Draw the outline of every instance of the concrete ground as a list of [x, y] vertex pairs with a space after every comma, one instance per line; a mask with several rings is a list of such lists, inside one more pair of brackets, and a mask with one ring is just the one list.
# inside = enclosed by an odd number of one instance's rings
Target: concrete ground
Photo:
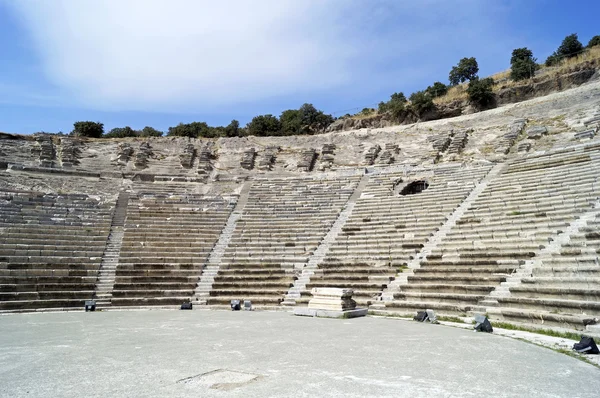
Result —
[[91, 313], [39, 313], [0, 316], [0, 396], [5, 397], [282, 397], [365, 397], [369, 396], [444, 397], [490, 396], [499, 397], [600, 397], [600, 370], [581, 361], [545, 348], [503, 337], [443, 326], [371, 317], [343, 320], [296, 317], [288, 313], [274, 312], [194, 311], [119, 311]]

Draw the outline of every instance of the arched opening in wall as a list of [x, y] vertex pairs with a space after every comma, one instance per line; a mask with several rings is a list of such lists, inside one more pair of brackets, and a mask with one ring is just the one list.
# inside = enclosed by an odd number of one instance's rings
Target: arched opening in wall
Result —
[[429, 186], [428, 182], [424, 180], [418, 180], [410, 183], [405, 186], [399, 193], [401, 195], [409, 195], [416, 194], [420, 193], [428, 188]]

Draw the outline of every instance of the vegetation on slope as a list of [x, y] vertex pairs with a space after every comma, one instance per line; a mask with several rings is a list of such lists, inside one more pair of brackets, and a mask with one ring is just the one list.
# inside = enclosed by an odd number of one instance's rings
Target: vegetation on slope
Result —
[[[342, 118], [363, 119], [381, 116], [397, 123], [431, 119], [442, 117], [435, 111], [451, 104], [469, 103], [476, 110], [482, 110], [496, 106], [496, 100], [501, 91], [523, 84], [523, 81], [532, 81], [566, 74], [581, 66], [587, 64], [596, 67], [600, 64], [600, 35], [594, 36], [584, 48], [576, 33], [567, 36], [554, 53], [547, 58], [544, 64], [539, 64], [529, 48], [514, 48], [510, 59], [511, 69], [484, 79], [478, 77], [479, 66], [475, 57], [463, 57], [448, 73], [449, 86], [437, 81], [423, 90], [412, 93], [408, 98], [401, 92], [393, 93], [388, 101], [380, 102], [377, 109], [366, 108], [354, 115], [345, 114]], [[307, 103], [296, 109], [284, 110], [279, 117], [269, 114], [256, 116], [243, 128], [236, 119], [226, 126], [210, 126], [204, 122], [181, 123], [168, 129], [167, 135], [171, 136], [216, 138], [221, 137], [310, 135], [324, 132], [336, 119]], [[148, 126], [136, 131], [129, 126], [114, 128], [105, 134], [102, 122], [79, 121], [74, 123], [72, 135], [97, 138], [154, 137], [162, 136], [163, 132]]]

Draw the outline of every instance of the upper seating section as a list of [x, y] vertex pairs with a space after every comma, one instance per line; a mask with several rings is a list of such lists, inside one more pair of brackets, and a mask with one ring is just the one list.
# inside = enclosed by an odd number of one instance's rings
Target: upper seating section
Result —
[[253, 183], [242, 217], [238, 222], [229, 245], [223, 256], [220, 270], [214, 281], [208, 304], [220, 305], [227, 304], [233, 299], [247, 299], [258, 305], [278, 305], [293, 283], [295, 276], [306, 264], [309, 258], [327, 233], [357, 186], [360, 176], [323, 179], [302, 178], [258, 180]]
[[[149, 305], [174, 305], [190, 300], [209, 254], [218, 239], [235, 203], [220, 197], [210, 197], [173, 190], [157, 184], [155, 190], [146, 184], [142, 189], [130, 197], [119, 262], [116, 272], [112, 301], [112, 306]], [[150, 193], [156, 191], [162, 193]]]
[[394, 277], [421, 249], [430, 236], [439, 228], [489, 170], [490, 166], [480, 167], [458, 167], [425, 169], [404, 173], [384, 173], [371, 177], [346, 224], [308, 284], [300, 302], [307, 302], [312, 287], [329, 287], [352, 288], [355, 293], [353, 297], [359, 305], [368, 305], [379, 297], [382, 291]]
[[39, 308], [83, 307], [85, 300], [92, 298], [99, 267], [109, 232], [114, 202], [106, 202], [84, 195], [45, 194], [25, 192], [0, 192], [0, 228], [2, 232], [0, 242], [0, 310], [31, 310]]

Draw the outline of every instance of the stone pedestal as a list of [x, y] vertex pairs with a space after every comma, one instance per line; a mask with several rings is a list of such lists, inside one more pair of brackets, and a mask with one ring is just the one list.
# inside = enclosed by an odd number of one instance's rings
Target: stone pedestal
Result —
[[356, 303], [352, 298], [353, 291], [351, 289], [329, 288], [313, 288], [311, 292], [313, 297], [309, 302], [308, 308], [295, 308], [294, 315], [315, 317], [340, 318], [351, 318], [363, 316], [367, 314], [368, 309], [356, 309]]

